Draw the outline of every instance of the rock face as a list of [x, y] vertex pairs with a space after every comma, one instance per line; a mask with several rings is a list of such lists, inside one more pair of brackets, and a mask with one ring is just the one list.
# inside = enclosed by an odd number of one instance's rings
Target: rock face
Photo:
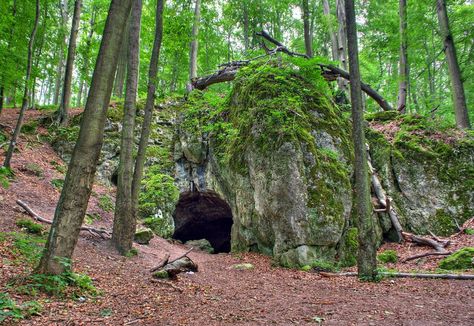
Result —
[[[380, 113], [368, 117], [372, 128], [367, 130], [367, 139], [369, 143], [373, 164], [385, 189], [392, 198], [404, 228], [418, 234], [426, 234], [431, 231], [439, 235], [448, 235], [457, 231], [457, 225], [462, 225], [464, 221], [474, 215], [474, 138], [463, 132], [453, 129], [441, 129], [439, 121], [432, 121], [421, 116], [399, 115], [395, 113]], [[385, 213], [381, 215], [381, 225], [384, 232], [390, 234], [391, 224]]]
[[[230, 206], [233, 218], [231, 237], [232, 251], [257, 251], [272, 255], [282, 264], [289, 266], [306, 264], [316, 259], [335, 260], [344, 232], [348, 228], [352, 202], [352, 193], [350, 181], [351, 169], [350, 164], [352, 152], [349, 140], [349, 125], [340, 112], [323, 93], [324, 89], [307, 79], [293, 67], [253, 67], [242, 70], [237, 79], [233, 90], [227, 99], [216, 105], [217, 100], [207, 98], [208, 94], [197, 92], [192, 93], [181, 109], [182, 115], [178, 125], [174, 156], [176, 161], [177, 183], [181, 193], [186, 194], [194, 192], [215, 192]], [[175, 215], [175, 224], [179, 224], [182, 217]]]

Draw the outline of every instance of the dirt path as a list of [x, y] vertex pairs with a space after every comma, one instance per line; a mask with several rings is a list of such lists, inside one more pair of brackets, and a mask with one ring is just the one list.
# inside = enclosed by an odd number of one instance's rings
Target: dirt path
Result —
[[[160, 238], [154, 238], [148, 246], [135, 245], [139, 252], [137, 257], [127, 258], [118, 256], [107, 241], [82, 233], [75, 252], [74, 262], [76, 270], [89, 274], [103, 294], [98, 297], [83, 301], [61, 300], [54, 297], [44, 304], [45, 308], [42, 315], [20, 322], [23, 325], [318, 325], [474, 325], [474, 281], [418, 280], [401, 279], [385, 280], [375, 284], [358, 282], [355, 278], [323, 278], [319, 274], [272, 267], [271, 258], [255, 254], [225, 254], [211, 255], [201, 252], [193, 251], [188, 255], [199, 264], [199, 272], [194, 274], [181, 274], [176, 282], [167, 281], [153, 282], [148, 271], [167, 253], [174, 257], [187, 250], [187, 246], [174, 244]], [[35, 135], [21, 138], [20, 151], [13, 157], [13, 168], [17, 177], [8, 190], [0, 189], [0, 231], [18, 230], [14, 223], [15, 219], [23, 215], [15, 203], [15, 199], [22, 199], [47, 218], [52, 217], [59, 192], [51, 184], [51, 179], [64, 177], [61, 172], [55, 170], [51, 162], [60, 160], [49, 145], [31, 140]], [[3, 292], [7, 279], [19, 272], [17, 266], [3, 265], [0, 280]], [[10, 125], [15, 121], [16, 111], [6, 109], [0, 120], [1, 125]], [[43, 176], [39, 177], [24, 169], [27, 163], [33, 163], [43, 166]], [[423, 260], [421, 266], [414, 262], [403, 267], [408, 270], [433, 265], [437, 258]], [[255, 268], [251, 270], [234, 270], [231, 265], [242, 262], [251, 263]], [[101, 212], [103, 219], [100, 223], [111, 227], [111, 213]], [[97, 198], [93, 197], [88, 210], [98, 210]], [[390, 245], [411, 254], [423, 249], [405, 248]], [[36, 118], [42, 113], [27, 111], [27, 119]], [[106, 193], [111, 190], [98, 186], [95, 191]], [[469, 239], [459, 239], [457, 246], [462, 241], [473, 241]]]

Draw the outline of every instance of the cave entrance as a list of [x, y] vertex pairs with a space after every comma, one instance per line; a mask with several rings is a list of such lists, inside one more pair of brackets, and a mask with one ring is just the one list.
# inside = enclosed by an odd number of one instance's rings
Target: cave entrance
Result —
[[207, 239], [214, 249], [214, 253], [230, 252], [231, 233], [231, 229], [233, 222], [231, 208], [225, 201], [221, 199], [217, 193], [210, 191], [204, 192], [186, 192], [181, 194], [173, 215], [175, 226], [175, 231], [172, 238], [185, 242], [191, 240]]

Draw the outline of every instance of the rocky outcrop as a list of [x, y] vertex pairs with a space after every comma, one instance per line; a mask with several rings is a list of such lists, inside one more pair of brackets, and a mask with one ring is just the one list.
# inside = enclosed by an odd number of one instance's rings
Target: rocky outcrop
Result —
[[174, 155], [177, 169], [176, 181], [181, 193], [214, 191], [231, 207], [233, 218], [231, 241], [232, 250], [257, 251], [272, 255], [282, 264], [287, 266], [304, 265], [316, 259], [335, 260], [349, 222], [352, 204], [352, 194], [350, 181], [351, 169], [350, 164], [352, 152], [349, 139], [349, 124], [317, 84], [310, 82], [293, 68], [267, 67], [254, 67], [243, 71], [237, 79], [233, 90], [227, 100], [209, 99], [210, 95], [197, 91], [191, 94], [181, 108], [182, 114], [178, 124]]
[[[406, 115], [399, 115], [395, 113], [379, 113], [367, 117], [371, 126], [366, 133], [374, 166], [385, 189], [392, 198], [395, 207], [400, 216], [401, 222], [405, 229], [418, 234], [426, 234], [430, 231], [438, 235], [448, 235], [454, 233], [463, 222], [474, 215], [474, 137], [468, 133], [451, 128], [443, 128], [441, 122], [420, 116]], [[389, 217], [382, 214], [381, 225], [384, 231], [388, 236], [392, 232]]]

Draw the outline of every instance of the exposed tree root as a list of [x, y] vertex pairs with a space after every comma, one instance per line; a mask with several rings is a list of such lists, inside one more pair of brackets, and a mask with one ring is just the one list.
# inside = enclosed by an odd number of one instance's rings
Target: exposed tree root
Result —
[[[53, 223], [52, 221], [42, 217], [32, 210], [27, 204], [20, 200], [17, 200], [16, 203], [20, 206], [32, 217], [36, 220], [50, 225]], [[83, 231], [87, 231], [93, 235], [102, 237], [103, 239], [107, 239], [106, 235], [107, 236], [110, 237], [111, 235], [111, 231], [104, 229], [99, 229], [85, 226], [81, 226], [80, 230]]]

